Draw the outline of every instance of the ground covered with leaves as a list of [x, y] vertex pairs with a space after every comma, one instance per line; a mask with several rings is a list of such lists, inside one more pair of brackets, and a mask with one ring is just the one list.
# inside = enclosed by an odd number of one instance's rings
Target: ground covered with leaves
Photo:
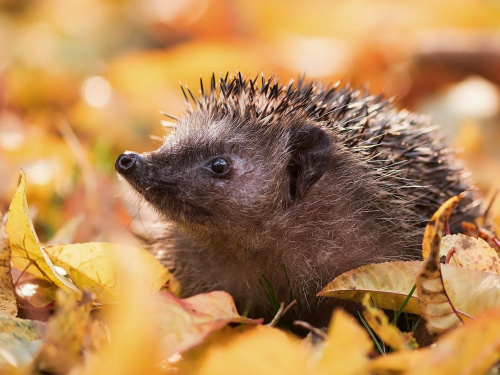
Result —
[[[449, 218], [462, 196], [451, 197], [430, 219], [424, 233], [422, 261], [400, 261], [363, 266], [336, 277], [319, 295], [363, 303], [364, 309], [358, 320], [341, 310], [335, 311], [326, 332], [302, 322], [311, 332], [304, 339], [275, 327], [284, 310], [270, 324], [240, 316], [229, 293], [217, 291], [182, 299], [177, 297], [180, 287], [171, 274], [146, 250], [112, 243], [55, 244], [44, 246], [40, 243], [32, 223], [26, 198], [26, 176], [22, 174], [6, 218], [1, 223], [0, 241], [1, 245], [0, 368], [2, 374], [95, 374], [180, 373], [223, 374], [247, 373], [382, 374], [414, 373], [418, 374], [487, 373], [500, 359], [500, 260], [498, 253], [500, 243], [492, 233], [482, 227], [485, 217], [464, 225], [464, 234], [442, 236]], [[49, 311], [47, 322], [17, 317], [27, 311]], [[396, 324], [400, 316], [406, 316], [408, 332], [401, 331]], [[426, 334], [419, 340], [414, 334], [419, 324]], [[409, 314], [422, 316], [426, 328], [419, 320], [408, 321]], [[396, 311], [391, 322], [383, 309]], [[71, 237], [71, 228], [63, 230], [66, 238]]]

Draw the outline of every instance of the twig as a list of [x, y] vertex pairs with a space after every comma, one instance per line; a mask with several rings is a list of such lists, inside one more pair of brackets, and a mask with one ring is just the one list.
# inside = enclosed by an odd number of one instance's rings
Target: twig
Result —
[[298, 301], [294, 300], [285, 307], [284, 306], [284, 302], [282, 302], [280, 303], [280, 307], [274, 318], [273, 317], [272, 321], [267, 325], [272, 327], [276, 325], [279, 320], [293, 307], [298, 303], [296, 302]]

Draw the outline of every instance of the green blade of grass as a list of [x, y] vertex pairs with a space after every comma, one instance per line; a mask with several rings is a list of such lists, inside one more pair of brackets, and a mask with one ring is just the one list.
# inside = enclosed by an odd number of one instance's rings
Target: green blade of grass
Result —
[[416, 289], [416, 283], [412, 288], [408, 295], [399, 309], [396, 313], [391, 323], [392, 325], [396, 325], [396, 323], [400, 315], [405, 307], [408, 303], [413, 294]]
[[376, 346], [379, 351], [382, 355], [385, 355], [386, 353], [379, 341], [378, 341], [376, 337], [369, 326], [364, 319], [359, 311], [357, 312], [361, 321], [361, 322], [368, 332], [375, 343]]

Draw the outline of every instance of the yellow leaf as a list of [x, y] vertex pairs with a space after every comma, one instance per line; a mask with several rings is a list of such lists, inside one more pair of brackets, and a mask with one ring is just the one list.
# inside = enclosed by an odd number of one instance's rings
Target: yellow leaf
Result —
[[314, 373], [333, 374], [366, 374], [369, 362], [368, 355], [373, 348], [373, 342], [369, 337], [367, 331], [359, 325], [355, 319], [340, 309], [334, 312], [329, 328], [327, 340], [321, 356], [316, 364]]
[[436, 375], [447, 374], [486, 374], [491, 367], [500, 360], [500, 326], [498, 323], [500, 319], [500, 310], [497, 309], [485, 315], [474, 320], [469, 321], [464, 325], [444, 335], [437, 341], [436, 346], [427, 352], [425, 359], [409, 369], [408, 374]]
[[450, 217], [453, 210], [458, 204], [463, 196], [463, 194], [451, 198], [441, 205], [428, 223], [425, 230], [422, 246], [424, 261], [416, 280], [419, 308], [423, 317], [426, 321], [426, 326], [429, 332], [439, 334], [460, 325], [462, 321], [447, 295], [441, 272], [440, 255], [440, 244], [443, 230]]
[[389, 375], [402, 374], [407, 374], [410, 369], [419, 367], [422, 362], [426, 360], [426, 356], [429, 355], [429, 349], [418, 349], [420, 350], [408, 351], [401, 351], [392, 353], [378, 357], [370, 363], [369, 368], [374, 374], [385, 374]]
[[88, 335], [88, 325], [92, 303], [90, 294], [84, 293], [81, 303], [77, 303], [75, 296], [66, 292], [59, 290], [57, 294], [57, 301], [58, 305], [56, 313], [50, 319], [47, 325], [47, 329], [42, 346], [34, 362], [35, 367], [39, 372], [60, 373], [66, 373], [82, 361], [81, 350], [84, 349], [84, 345]]
[[11, 271], [11, 253], [3, 219], [3, 216], [0, 212], [0, 316], [6, 316], [13, 317], [17, 316], [17, 302], [14, 290]]
[[241, 331], [237, 329], [225, 331], [224, 334], [218, 336], [216, 341], [212, 343], [195, 363], [193, 373], [210, 375], [257, 374], [289, 374], [308, 374], [308, 358], [299, 346], [300, 340], [275, 328], [264, 326], [257, 326], [252, 328]]
[[[365, 294], [369, 292], [376, 305], [381, 308], [394, 310], [398, 310], [414, 286], [417, 273], [423, 262], [415, 261], [397, 261], [367, 265], [347, 272], [337, 277], [331, 282], [318, 294], [319, 296], [334, 297], [361, 303]], [[413, 295], [405, 307], [404, 311], [410, 313], [419, 314], [418, 303], [415, 295]]]
[[470, 237], [463, 234], [457, 234], [444, 236], [441, 241], [440, 250], [440, 255], [449, 258], [449, 265], [458, 266], [473, 270], [496, 273], [498, 274], [500, 270], [500, 259], [497, 253], [486, 241], [481, 238]]
[[143, 266], [143, 261], [140, 254], [135, 251], [123, 251], [122, 255], [117, 259], [116, 264], [117, 304], [112, 304], [105, 310], [111, 341], [105, 346], [98, 352], [89, 352], [87, 358], [82, 367], [71, 372], [72, 375], [106, 375], [111, 374], [130, 375], [143, 374], [154, 375], [163, 373], [159, 365], [160, 335], [156, 325], [154, 310], [156, 306], [154, 294], [150, 292], [150, 285], [147, 281], [147, 271]]
[[44, 278], [56, 284], [57, 286], [71, 290], [79, 295], [79, 291], [70, 281], [63, 278], [54, 270], [39, 241], [35, 231], [29, 214], [29, 210], [26, 198], [26, 178], [24, 172], [22, 172], [19, 184], [9, 208], [9, 214], [6, 227], [12, 253], [12, 261], [15, 267], [22, 271], [26, 270], [30, 273], [38, 277]]
[[[414, 261], [408, 262], [398, 261], [387, 263], [371, 264], [345, 273], [337, 277], [320, 292], [319, 296], [334, 297], [361, 303], [365, 294], [368, 292], [377, 307], [392, 310], [398, 310], [414, 285], [416, 276], [422, 265], [423, 261]], [[463, 318], [467, 316], [475, 316], [496, 307], [500, 307], [500, 275], [488, 273], [442, 264], [441, 269], [446, 291], [455, 308]], [[403, 311], [420, 315], [417, 299], [417, 293], [414, 293]]]
[[454, 307], [461, 315], [462, 319], [468, 316], [476, 316], [494, 308], [500, 307], [500, 276], [496, 274], [488, 273], [480, 271], [469, 270], [464, 268], [442, 264], [441, 267], [442, 276], [446, 292]]
[[117, 259], [125, 253], [134, 253], [140, 268], [144, 270], [142, 274], [145, 278], [144, 282], [148, 287], [150, 291], [158, 291], [168, 280], [174, 287], [178, 285], [166, 268], [157, 261], [152, 254], [144, 250], [130, 246], [110, 243], [84, 243], [48, 246], [45, 250], [55, 264], [65, 269], [77, 287], [82, 290], [88, 289], [96, 295], [98, 301], [102, 303], [116, 301], [117, 274]]

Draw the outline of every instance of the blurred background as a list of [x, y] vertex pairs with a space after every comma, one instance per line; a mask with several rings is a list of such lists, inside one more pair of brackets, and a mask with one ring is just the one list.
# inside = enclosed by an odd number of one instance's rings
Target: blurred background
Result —
[[160, 124], [160, 110], [176, 115], [181, 115], [185, 104], [178, 82], [186, 83], [197, 93], [200, 77], [239, 70], [252, 76], [262, 71], [276, 74], [284, 81], [302, 74], [326, 82], [340, 79], [355, 86], [368, 85], [373, 92], [395, 97], [398, 106], [429, 114], [461, 152], [461, 157], [486, 195], [499, 186], [500, 94], [500, 2], [472, 0], [369, 1], [289, 0], [0, 0], [0, 211], [6, 212], [18, 180], [20, 167], [27, 173], [28, 199], [41, 241], [47, 241], [65, 224], [76, 218], [84, 218], [74, 241], [129, 241], [128, 230], [133, 215], [127, 207], [137, 205], [135, 197], [124, 193], [114, 173], [115, 157], [125, 150], [146, 151], [158, 147], [165, 131]]

